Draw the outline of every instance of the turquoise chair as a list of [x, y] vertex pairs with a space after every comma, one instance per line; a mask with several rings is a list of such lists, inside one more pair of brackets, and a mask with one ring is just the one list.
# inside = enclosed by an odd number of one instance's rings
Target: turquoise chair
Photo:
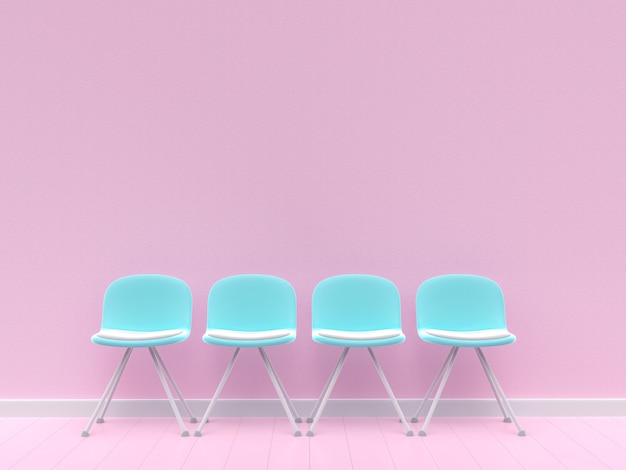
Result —
[[297, 412], [265, 351], [264, 347], [292, 343], [296, 337], [296, 294], [290, 283], [283, 279], [268, 275], [248, 274], [224, 278], [215, 283], [209, 292], [208, 303], [207, 328], [202, 338], [205, 343], [236, 348], [232, 358], [194, 435], [198, 437], [202, 435], [202, 430], [224, 386], [242, 348], [258, 348], [262, 359], [291, 425], [295, 436], [302, 436], [295, 422], [301, 422]]
[[405, 428], [407, 436], [412, 436], [413, 432], [410, 428], [377, 360], [372, 348], [402, 343], [405, 339], [401, 325], [400, 297], [397, 288], [391, 281], [377, 276], [353, 274], [330, 277], [320, 282], [314, 290], [312, 301], [312, 338], [317, 343], [344, 348], [337, 364], [307, 420], [311, 425], [306, 436], [314, 436], [314, 431], [342, 368], [351, 347], [367, 348], [370, 356], [397, 413]]
[[503, 295], [500, 287], [494, 281], [480, 276], [459, 274], [434, 277], [422, 283], [418, 289], [416, 300], [417, 328], [419, 337], [426, 342], [451, 347], [450, 351], [411, 422], [418, 422], [418, 416], [426, 405], [436, 385], [440, 381], [438, 389], [419, 434], [426, 437], [426, 429], [432, 417], [460, 348], [474, 348], [506, 422], [513, 420], [518, 430], [518, 435], [524, 436], [525, 432], [520, 426], [514, 413], [481, 348], [515, 343], [516, 337], [507, 330]]
[[122, 358], [82, 435], [86, 438], [95, 420], [100, 423], [104, 421], [104, 416], [134, 348], [148, 348], [156, 369], [181, 430], [183, 436], [189, 436], [173, 398], [165, 376], [174, 388], [192, 423], [197, 422], [156, 348], [160, 346], [182, 342], [187, 339], [190, 333], [192, 317], [192, 297], [189, 287], [181, 280], [173, 277], [160, 275], [135, 275], [118, 279], [109, 285], [104, 296], [101, 330], [91, 337], [93, 343], [100, 345], [127, 348]]

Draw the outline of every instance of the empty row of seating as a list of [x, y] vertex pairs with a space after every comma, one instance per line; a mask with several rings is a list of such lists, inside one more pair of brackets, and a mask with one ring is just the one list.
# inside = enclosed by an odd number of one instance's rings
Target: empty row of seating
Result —
[[[175, 277], [153, 274], [122, 277], [109, 285], [104, 296], [101, 330], [91, 337], [95, 344], [126, 348], [121, 360], [83, 433], [87, 437], [94, 422], [102, 422], [134, 347], [148, 349], [183, 436], [189, 435], [173, 397], [169, 381], [193, 424], [197, 422], [156, 348], [186, 340], [190, 336], [192, 317], [192, 295], [187, 283]], [[525, 435], [481, 348], [513, 343], [516, 338], [507, 328], [502, 290], [493, 280], [475, 275], [454, 274], [429, 278], [418, 287], [416, 300], [417, 334], [425, 342], [452, 347], [412, 420], [416, 422], [439, 384], [419, 434], [424, 436], [460, 348], [474, 348], [506, 422], [514, 421], [519, 435]], [[266, 347], [292, 343], [296, 338], [297, 304], [295, 290], [289, 282], [279, 277], [257, 274], [248, 274], [222, 278], [211, 287], [208, 298], [206, 330], [202, 338], [205, 343], [234, 348], [234, 353], [194, 434], [200, 437], [242, 348], [257, 348], [295, 435], [302, 435], [297, 424], [302, 421], [266, 352]], [[361, 274], [350, 274], [325, 278], [315, 287], [312, 298], [312, 340], [318, 343], [343, 348], [338, 361], [306, 422], [311, 424], [306, 435], [312, 436], [351, 348], [366, 348], [407, 435], [413, 434], [372, 348], [402, 343], [407, 338], [402, 330], [400, 296], [396, 285], [383, 277]]]

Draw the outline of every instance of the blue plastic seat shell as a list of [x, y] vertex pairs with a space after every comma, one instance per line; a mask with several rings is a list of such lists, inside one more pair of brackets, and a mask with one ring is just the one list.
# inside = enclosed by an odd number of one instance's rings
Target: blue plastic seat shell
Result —
[[[101, 330], [91, 337], [92, 342], [99, 345], [118, 347], [155, 347], [182, 342], [188, 338], [191, 330], [192, 312], [192, 297], [190, 289], [184, 281], [174, 277], [156, 274], [142, 274], [129, 276], [117, 279], [108, 286], [104, 297]], [[111, 335], [101, 334], [113, 330], [134, 332], [139, 335], [143, 332], [167, 332], [175, 329], [181, 332], [176, 335], [167, 335], [152, 339], [125, 339]]]
[[[503, 295], [501, 289], [495, 281], [481, 276], [464, 274], [453, 274], [433, 277], [423, 282], [419, 287], [416, 298], [417, 322], [417, 331], [420, 338], [430, 343], [454, 347], [486, 347], [510, 344], [516, 342], [516, 337], [507, 330]], [[486, 339], [460, 339], [443, 337], [427, 333], [432, 329], [453, 332], [489, 330], [500, 330], [509, 333], [506, 337]]]

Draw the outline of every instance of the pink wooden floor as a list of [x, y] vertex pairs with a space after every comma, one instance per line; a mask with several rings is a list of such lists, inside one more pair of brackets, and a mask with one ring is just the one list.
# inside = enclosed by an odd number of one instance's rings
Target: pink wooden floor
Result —
[[[175, 419], [113, 419], [93, 427], [90, 438], [79, 437], [87, 421], [83, 418], [0, 418], [0, 469], [97, 469], [262, 469], [285, 470], [316, 469], [369, 469], [374, 470], [397, 469], [540, 469], [626, 469], [626, 417], [542, 418], [521, 417], [521, 421], [529, 436], [518, 438], [512, 424], [506, 424], [495, 418], [433, 418], [427, 437], [405, 437], [400, 423], [394, 418], [323, 418], [318, 424], [315, 437], [292, 437], [287, 420], [280, 418], [216, 418], [205, 426], [202, 437], [180, 437]], [[302, 423], [301, 428], [305, 432], [308, 426]]]

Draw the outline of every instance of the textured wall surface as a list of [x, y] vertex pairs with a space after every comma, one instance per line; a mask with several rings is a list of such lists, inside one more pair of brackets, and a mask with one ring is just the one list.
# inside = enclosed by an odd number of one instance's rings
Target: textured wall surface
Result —
[[[381, 349], [378, 356], [399, 398], [423, 396], [447, 350], [418, 341], [415, 328], [415, 291], [423, 279], [445, 273], [474, 273], [494, 278], [504, 289], [510, 329], [519, 337], [516, 345], [485, 351], [509, 397], [624, 397], [623, 356], [626, 223], [624, 177], [626, 170], [626, 3], [616, 1], [436, 2], [139, 1], [99, 2], [1, 1], [0, 7], [0, 398], [93, 398], [99, 396], [123, 351], [94, 345], [88, 339], [99, 328], [102, 294], [114, 278], [135, 273], [161, 273], [181, 277], [194, 293], [194, 326], [189, 341], [161, 350], [187, 398], [205, 398], [213, 392], [232, 351], [202, 344], [208, 289], [218, 278], [239, 273], [265, 273], [284, 277], [296, 287], [299, 305], [298, 340], [282, 350], [268, 351], [293, 398], [317, 397], [340, 352], [310, 340], [310, 298], [315, 284], [326, 276], [347, 273], [373, 273], [393, 280], [401, 292], [406, 343]], [[385, 397], [385, 392], [364, 350], [352, 352], [333, 397]], [[224, 397], [275, 397], [258, 353], [247, 351], [224, 391]], [[118, 398], [164, 396], [146, 351], [137, 351], [119, 388]], [[467, 351], [459, 359], [446, 390], [446, 397], [488, 397], [491, 393], [474, 354]]]

